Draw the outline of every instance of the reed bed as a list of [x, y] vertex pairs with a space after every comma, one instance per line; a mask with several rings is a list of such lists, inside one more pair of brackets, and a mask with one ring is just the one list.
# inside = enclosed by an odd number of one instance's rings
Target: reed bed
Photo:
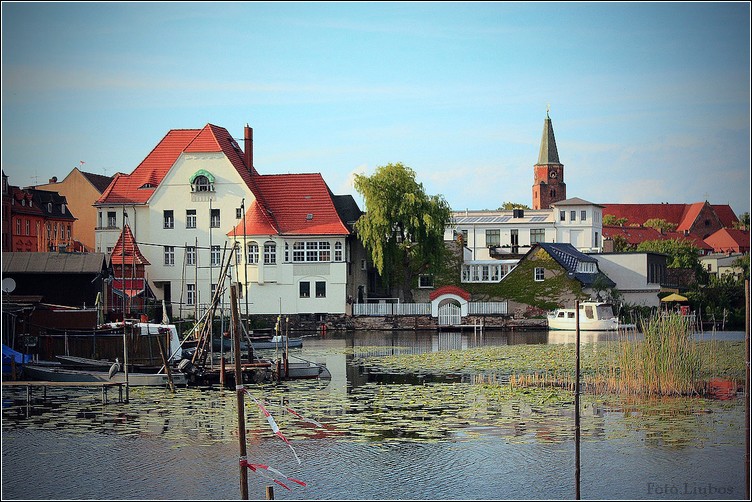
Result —
[[[716, 385], [713, 377], [722, 376], [732, 388], [738, 386], [738, 379], [734, 377], [738, 371], [738, 345], [722, 344], [716, 340], [699, 342], [693, 339], [693, 328], [687, 319], [677, 313], [660, 313], [641, 322], [643, 339], [639, 339], [638, 332], [634, 329], [621, 332], [619, 341], [604, 345], [605, 349], [596, 354], [585, 351], [585, 363], [580, 380], [584, 390], [595, 393], [612, 393], [632, 395], [669, 396], [704, 395]], [[550, 385], [575, 390], [575, 374], [553, 374], [545, 371], [510, 375], [510, 386], [543, 386]]]

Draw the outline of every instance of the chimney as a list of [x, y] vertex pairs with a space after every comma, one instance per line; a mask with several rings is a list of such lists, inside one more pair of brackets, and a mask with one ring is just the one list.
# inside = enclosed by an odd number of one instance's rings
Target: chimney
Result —
[[57, 183], [57, 179], [58, 180], [56, 176], [53, 176], [53, 177], [49, 179], [49, 183], [51, 184], [53, 183]]
[[248, 168], [250, 172], [253, 172], [253, 130], [247, 123], [244, 130], [244, 141], [245, 161]]

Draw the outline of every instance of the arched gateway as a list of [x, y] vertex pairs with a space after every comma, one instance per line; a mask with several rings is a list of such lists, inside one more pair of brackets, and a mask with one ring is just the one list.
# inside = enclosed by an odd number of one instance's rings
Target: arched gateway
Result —
[[462, 324], [462, 318], [468, 316], [468, 304], [470, 297], [470, 293], [456, 286], [443, 286], [433, 291], [429, 296], [431, 303], [431, 316], [438, 318], [439, 326], [453, 326]]

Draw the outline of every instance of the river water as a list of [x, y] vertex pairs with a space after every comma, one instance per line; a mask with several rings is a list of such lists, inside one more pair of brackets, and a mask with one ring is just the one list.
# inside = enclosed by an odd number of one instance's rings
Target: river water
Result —
[[[275, 469], [248, 471], [249, 498], [264, 499], [266, 486], [273, 486], [276, 500], [339, 500], [414, 499], [422, 500], [571, 499], [575, 497], [575, 458], [573, 393], [550, 389], [512, 389], [507, 385], [489, 385], [490, 375], [415, 375], [379, 373], [367, 364], [370, 358], [397, 353], [418, 353], [468, 349], [485, 345], [572, 344], [574, 334], [542, 331], [485, 333], [383, 332], [330, 333], [324, 337], [306, 337], [302, 349], [292, 349], [291, 354], [327, 364], [333, 379], [250, 386], [244, 400], [248, 461]], [[220, 500], [241, 498], [236, 390], [179, 388], [174, 395], [165, 389], [132, 387], [129, 402], [101, 404], [101, 395], [91, 389], [48, 390], [47, 399], [26, 403], [24, 390], [3, 389], [2, 440], [2, 499]], [[583, 499], [745, 499], [745, 405], [742, 397], [725, 400], [698, 398], [633, 399], [583, 394], [581, 402], [580, 491]], [[603, 343], [613, 339], [614, 333], [583, 333], [583, 343]], [[273, 434], [271, 425], [253, 398], [263, 403], [289, 444]], [[716, 339], [743, 341], [744, 332], [713, 333]], [[288, 487], [273, 483], [272, 476]]]

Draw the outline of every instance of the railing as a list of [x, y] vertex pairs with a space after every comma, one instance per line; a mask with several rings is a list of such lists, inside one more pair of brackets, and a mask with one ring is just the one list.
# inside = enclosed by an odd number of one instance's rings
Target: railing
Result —
[[508, 313], [507, 302], [468, 302], [468, 315], [507, 315]]
[[383, 316], [402, 315], [406, 316], [431, 315], [431, 303], [358, 303], [353, 305], [353, 315], [360, 316]]
[[[431, 315], [431, 303], [357, 303], [353, 305], [353, 316], [408, 316]], [[468, 302], [468, 315], [508, 315], [508, 307], [507, 302]]]

